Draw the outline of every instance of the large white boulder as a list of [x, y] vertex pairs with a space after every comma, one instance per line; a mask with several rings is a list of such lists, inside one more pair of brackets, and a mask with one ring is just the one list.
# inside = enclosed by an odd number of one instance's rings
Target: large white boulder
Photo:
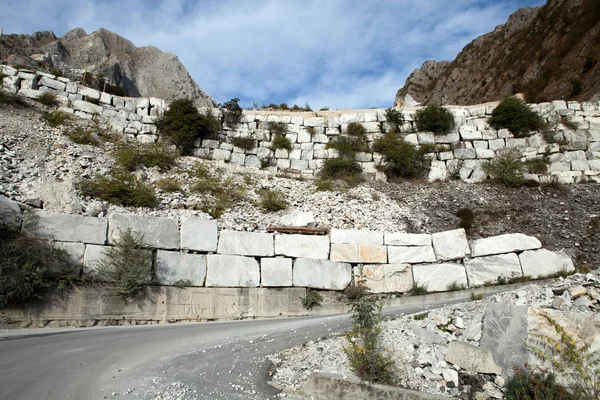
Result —
[[518, 255], [512, 253], [507, 254], [495, 255], [475, 258], [465, 261], [465, 266], [470, 286], [472, 287], [479, 286], [483, 286], [485, 282], [491, 281], [496, 282], [499, 277], [510, 278], [518, 276], [522, 276], [521, 266]]
[[542, 248], [542, 244], [537, 238], [519, 233], [513, 233], [511, 234], [507, 234], [475, 240], [471, 242], [471, 253], [472, 257], [477, 257], [489, 255], [508, 253]]
[[50, 212], [38, 210], [28, 212], [31, 216], [25, 225], [25, 229], [38, 236], [48, 239], [67, 242], [80, 242], [90, 244], [105, 244], [107, 237], [107, 220], [103, 219]]
[[274, 250], [273, 233], [246, 232], [241, 232], [230, 230], [225, 230], [220, 233], [218, 249], [219, 254], [271, 257], [274, 255]]
[[217, 250], [218, 238], [218, 226], [217, 221], [195, 217], [183, 216], [181, 219], [181, 249], [208, 252], [214, 252]]
[[232, 255], [207, 255], [207, 273], [205, 286], [210, 287], [258, 287], [260, 283], [260, 270], [258, 262], [254, 258]]
[[424, 285], [429, 292], [438, 292], [448, 290], [448, 285], [455, 284], [467, 286], [467, 278], [464, 266], [462, 264], [454, 263], [445, 263], [443, 264], [425, 264], [413, 265], [413, 277], [415, 285]]
[[529, 250], [524, 252], [519, 255], [522, 269], [524, 275], [529, 276], [533, 278], [537, 278], [555, 274], [562, 271], [571, 272], [575, 269], [572, 259], [568, 255], [563, 252], [557, 251], [553, 252], [545, 249], [540, 249], [538, 250]]
[[333, 290], [342, 290], [346, 288], [351, 281], [352, 275], [352, 270], [350, 264], [333, 262], [326, 260], [320, 260], [300, 258], [295, 261], [293, 268], [293, 286]]
[[95, 114], [101, 114], [102, 110], [102, 107], [85, 101], [79, 100], [75, 100], [72, 104], [73, 108], [76, 110], [82, 111], [86, 113], [94, 115]]
[[464, 258], [466, 256], [470, 255], [470, 250], [465, 231], [464, 229], [457, 229], [455, 230], [440, 232], [432, 234], [432, 240], [435, 254], [438, 260], [442, 261], [449, 260], [455, 260]]
[[192, 286], [203, 286], [206, 276], [206, 256], [197, 254], [191, 254], [169, 251], [157, 250], [156, 272], [159, 283], [165, 285], [172, 285], [180, 281], [190, 280]]
[[355, 282], [365, 285], [369, 288], [371, 293], [386, 293], [409, 292], [413, 287], [413, 280], [411, 266], [408, 264], [384, 264], [382, 265], [365, 265], [361, 267], [354, 267], [354, 272]]
[[432, 246], [388, 246], [388, 254], [389, 262], [395, 264], [412, 263], [410, 264], [418, 263], [435, 262], [436, 258]]
[[289, 287], [293, 284], [292, 261], [290, 258], [277, 257], [275, 258], [261, 258], [261, 283], [263, 287]]
[[329, 237], [325, 236], [291, 235], [275, 235], [275, 254], [296, 258], [302, 258], [321, 259], [325, 260], [329, 258], [329, 248], [330, 246]]
[[110, 244], [116, 243], [121, 237], [121, 235], [129, 229], [134, 233], [143, 236], [143, 242], [147, 247], [163, 249], [167, 250], [180, 248], [179, 224], [177, 219], [131, 214], [112, 213], [109, 217], [109, 225], [108, 240]]

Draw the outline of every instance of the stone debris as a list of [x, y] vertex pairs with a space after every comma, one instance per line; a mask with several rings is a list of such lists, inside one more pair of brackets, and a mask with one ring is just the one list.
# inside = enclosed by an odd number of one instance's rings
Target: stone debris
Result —
[[[537, 334], [550, 332], [539, 316], [542, 312], [549, 314], [583, 343], [597, 343], [600, 339], [600, 304], [598, 300], [600, 289], [600, 269], [587, 274], [577, 274], [550, 282], [531, 283], [519, 289], [488, 296], [480, 300], [433, 309], [417, 314], [383, 319], [381, 336], [383, 348], [391, 352], [397, 368], [397, 381], [399, 386], [432, 394], [455, 398], [474, 399], [504, 398], [504, 384], [512, 367], [502, 366], [507, 362], [535, 364], [535, 358], [529, 356], [526, 350], [520, 349], [517, 357], [511, 357], [516, 350]], [[304, 385], [310, 375], [331, 370], [341, 376], [353, 377], [343, 350], [347, 342], [343, 335], [332, 333], [332, 337], [315, 340], [267, 357], [277, 366], [272, 381], [291, 396]], [[586, 299], [585, 304], [576, 304], [578, 299]], [[560, 299], [560, 310], [556, 309], [556, 299]], [[522, 303], [515, 308], [514, 303]]]

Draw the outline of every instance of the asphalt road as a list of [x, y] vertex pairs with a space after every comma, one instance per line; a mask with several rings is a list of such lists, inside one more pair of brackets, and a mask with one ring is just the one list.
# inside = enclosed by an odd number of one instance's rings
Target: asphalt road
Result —
[[[105, 399], [109, 398], [144, 399], [252, 399], [261, 400], [277, 398], [278, 391], [267, 385], [269, 365], [264, 356], [307, 341], [341, 332], [350, 325], [349, 314], [331, 316], [224, 322], [216, 322], [147, 326], [103, 327], [79, 329], [49, 329], [10, 331], [0, 331], [0, 400], [73, 399]], [[444, 302], [386, 309], [385, 314], [398, 316], [448, 304]]]

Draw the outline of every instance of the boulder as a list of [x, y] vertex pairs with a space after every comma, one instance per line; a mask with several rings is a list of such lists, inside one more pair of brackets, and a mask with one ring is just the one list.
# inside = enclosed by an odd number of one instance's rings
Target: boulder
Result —
[[57, 81], [44, 76], [43, 76], [38, 83], [40, 85], [46, 86], [46, 87], [60, 91], [65, 91], [66, 89], [66, 84], [62, 82]]
[[77, 100], [73, 101], [72, 107], [76, 110], [82, 111], [86, 113], [94, 115], [95, 114], [100, 114], [102, 111], [102, 107], [82, 100]]
[[275, 235], [275, 254], [296, 258], [306, 258], [327, 260], [329, 257], [329, 249], [330, 245], [328, 236], [289, 235]]
[[109, 217], [109, 223], [108, 240], [110, 244], [116, 243], [120, 238], [122, 233], [129, 229], [133, 232], [139, 235], [143, 235], [143, 241], [146, 247], [157, 248], [167, 250], [180, 248], [180, 240], [178, 219], [130, 214], [112, 213]]
[[480, 257], [467, 260], [464, 263], [469, 281], [470, 287], [482, 286], [489, 281], [496, 282], [498, 277], [510, 278], [517, 276], [522, 276], [521, 265], [519, 261], [519, 257], [513, 253]]
[[289, 287], [293, 284], [292, 261], [290, 258], [277, 257], [275, 258], [261, 258], [261, 283], [263, 287]]
[[384, 245], [405, 246], [432, 246], [432, 239], [430, 234], [414, 234], [398, 232], [395, 233], [385, 232], [384, 237]]
[[530, 276], [534, 279], [555, 274], [563, 271], [568, 272], [574, 271], [574, 265], [572, 260], [568, 255], [563, 252], [557, 251], [553, 252], [545, 249], [541, 249], [537, 250], [529, 250], [524, 252], [519, 255], [519, 258], [524, 276]]
[[443, 264], [427, 264], [413, 265], [413, 278], [415, 284], [424, 285], [429, 292], [435, 292], [446, 291], [451, 283], [455, 283], [461, 285], [467, 286], [467, 278], [463, 264], [447, 263]]
[[331, 238], [331, 243], [347, 243], [365, 245], [383, 245], [383, 232], [376, 231], [362, 230], [356, 230], [336, 229], [332, 229], [330, 234]]
[[466, 234], [464, 229], [457, 229], [455, 230], [440, 232], [432, 234], [432, 239], [435, 255], [439, 261], [462, 259], [466, 256], [470, 255], [470, 250], [468, 242], [466, 238]]
[[365, 265], [361, 267], [354, 267], [354, 272], [355, 282], [359, 282], [369, 287], [371, 293], [386, 293], [409, 292], [413, 287], [412, 270], [410, 264], [386, 264], [382, 265]]
[[494, 361], [491, 352], [484, 350], [463, 342], [455, 341], [450, 343], [446, 351], [445, 357], [445, 361], [454, 364], [467, 371], [480, 373], [501, 375], [502, 370]]
[[107, 237], [107, 220], [104, 219], [65, 214], [37, 210], [26, 212], [30, 216], [25, 225], [25, 229], [37, 236], [58, 241], [71, 242], [80, 242], [88, 244], [105, 244]]
[[296, 212], [284, 215], [280, 219], [280, 225], [285, 226], [290, 226], [305, 227], [315, 222], [314, 216], [312, 212]]
[[157, 250], [156, 273], [159, 283], [165, 285], [172, 285], [180, 281], [190, 280], [192, 286], [203, 286], [206, 276], [206, 255], [191, 254], [169, 251]]
[[273, 233], [241, 232], [229, 230], [225, 230], [220, 233], [218, 249], [218, 254], [238, 255], [268, 257], [272, 257], [274, 254], [274, 250]]
[[232, 255], [207, 255], [207, 273], [205, 286], [210, 287], [258, 287], [260, 283], [260, 270], [258, 262], [254, 258]]
[[326, 260], [319, 260], [302, 258], [298, 258], [295, 262], [293, 268], [293, 286], [332, 290], [344, 290], [351, 281], [352, 270], [350, 264], [344, 263], [339, 263]]
[[99, 100], [100, 98], [100, 92], [97, 90], [81, 86], [79, 86], [78, 89], [78, 94], [85, 96], [91, 99]]
[[22, 221], [22, 215], [21, 210], [17, 202], [11, 200], [4, 196], [0, 195], [0, 228], [16, 229], [20, 229]]
[[218, 238], [218, 226], [217, 221], [195, 217], [187, 216], [183, 216], [181, 219], [181, 247], [182, 249], [206, 252], [214, 252], [217, 250]]
[[388, 246], [388, 254], [389, 262], [394, 264], [415, 263], [435, 262], [436, 258], [432, 246]]
[[471, 242], [471, 257], [477, 257], [498, 254], [516, 252], [527, 250], [538, 249], [542, 247], [541, 243], [537, 238], [519, 233], [515, 233], [511, 234], [507, 234], [475, 240]]

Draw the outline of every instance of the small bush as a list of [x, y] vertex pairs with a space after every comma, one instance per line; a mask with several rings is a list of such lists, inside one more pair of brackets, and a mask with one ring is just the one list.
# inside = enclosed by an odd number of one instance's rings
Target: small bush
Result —
[[0, 229], [0, 309], [10, 305], [19, 305], [35, 299], [43, 298], [44, 293], [50, 289], [63, 286], [78, 279], [79, 275], [78, 266], [74, 265], [68, 253], [63, 250], [55, 248], [51, 242], [37, 238], [24, 232], [5, 229]]
[[549, 400], [570, 400], [581, 399], [572, 395], [562, 386], [556, 382], [556, 375], [549, 373], [540, 372], [535, 372], [527, 365], [524, 367], [515, 367], [514, 375], [506, 381], [505, 390], [507, 400], [536, 400], [540, 399]]
[[323, 298], [317, 291], [308, 289], [306, 293], [306, 297], [301, 297], [302, 303], [304, 308], [308, 310], [312, 310], [315, 307], [320, 307], [322, 306]]
[[474, 221], [474, 214], [472, 210], [468, 208], [463, 208], [459, 210], [458, 210], [456, 214], [456, 216], [460, 218], [459, 227], [464, 229], [467, 230], [471, 228]]
[[[325, 162], [320, 172], [320, 176], [322, 180], [329, 180], [333, 179], [335, 180], [339, 179], [344, 181], [351, 185], [353, 185], [362, 181], [362, 168], [356, 161], [343, 158], [328, 158]], [[326, 183], [327, 182], [321, 182], [321, 184]]]
[[172, 193], [173, 192], [180, 192], [182, 191], [181, 186], [179, 181], [173, 178], [165, 178], [158, 180], [156, 183], [156, 187], [166, 192]]
[[413, 316], [413, 319], [416, 320], [423, 320], [427, 318], [428, 316], [428, 312], [424, 312], [426, 313], [417, 314]]
[[400, 132], [401, 128], [405, 122], [404, 116], [401, 111], [397, 110], [393, 108], [390, 108], [385, 110], [386, 121], [394, 132]]
[[471, 300], [474, 301], [482, 300], [484, 296], [482, 293], [478, 294], [474, 293], [471, 293]]
[[232, 178], [224, 179], [219, 171], [211, 171], [204, 165], [198, 164], [193, 174], [194, 182], [191, 188], [192, 191], [204, 194], [207, 196], [199, 205], [199, 209], [217, 219], [229, 208], [239, 201], [243, 200], [246, 193], [246, 186], [237, 182]]
[[129, 229], [121, 233], [121, 234], [114, 247], [109, 247], [106, 252], [105, 260], [101, 263], [95, 272], [95, 279], [105, 282], [109, 282], [113, 284], [111, 290], [113, 294], [120, 297], [125, 300], [130, 300], [139, 297], [143, 292], [144, 285], [151, 283], [151, 272], [152, 254], [150, 250], [144, 249], [143, 236], [136, 235]]
[[525, 163], [524, 163], [528, 170], [530, 174], [546, 174], [548, 171], [548, 165], [546, 161], [542, 158], [533, 158], [535, 159], [530, 159], [525, 161]]
[[483, 170], [489, 175], [492, 180], [503, 184], [508, 187], [521, 187], [525, 182], [523, 177], [524, 165], [521, 161], [509, 155], [503, 157], [499, 157], [483, 164]]
[[426, 284], [422, 284], [417, 282], [415, 282], [413, 288], [407, 293], [412, 296], [420, 295], [424, 295], [428, 293], [429, 293], [428, 289]]
[[181, 280], [181, 279], [173, 283], [173, 285], [179, 288], [183, 288], [193, 286], [193, 285], [192, 281], [188, 279], [184, 280]]
[[271, 121], [269, 122], [268, 123], [268, 129], [270, 133], [271, 134], [277, 136], [282, 136], [288, 133], [288, 124], [281, 122], [277, 122]]
[[251, 150], [255, 148], [256, 146], [256, 142], [254, 139], [250, 138], [235, 137], [233, 138], [232, 139], [232, 144], [237, 147], [246, 150]]
[[59, 105], [59, 103], [55, 94], [51, 92], [43, 92], [42, 95], [35, 99], [38, 102], [48, 107], [54, 107]]
[[418, 132], [432, 132], [435, 134], [444, 134], [449, 132], [455, 128], [455, 123], [453, 114], [447, 109], [444, 107], [431, 105], [433, 106], [428, 106], [419, 110], [414, 114]]
[[143, 166], [150, 168], [154, 167], [158, 167], [161, 172], [167, 171], [173, 167], [177, 158], [177, 154], [171, 151], [162, 143], [143, 144], [135, 143], [126, 143], [117, 147], [113, 154], [113, 156], [118, 164], [129, 171], [133, 171]]
[[116, 169], [106, 176], [102, 175], [96, 175], [94, 179], [88, 180], [84, 180], [79, 183], [79, 189], [84, 196], [89, 196], [103, 200], [113, 204], [117, 204], [127, 207], [143, 207], [156, 208], [158, 204], [153, 188], [137, 180], [135, 176], [130, 172], [120, 169]]
[[453, 291], [457, 291], [466, 290], [466, 285], [464, 284], [459, 283], [455, 281], [447, 285], [447, 286], [446, 290], [451, 292]]
[[329, 179], [324, 178], [320, 178], [315, 181], [315, 187], [316, 191], [332, 191], [334, 188], [332, 181]]
[[243, 115], [243, 110], [239, 104], [240, 98], [232, 98], [232, 99], [224, 103], [221, 107], [223, 111], [225, 123], [230, 127], [233, 128], [239, 123]]
[[200, 114], [198, 110], [194, 105], [192, 101], [188, 99], [180, 99], [174, 101], [169, 108], [157, 122], [157, 127], [160, 133], [174, 144], [181, 150], [183, 154], [189, 155], [193, 153], [194, 145], [197, 140], [214, 136], [220, 130], [220, 122], [209, 114], [205, 115]]
[[375, 141], [373, 147], [374, 151], [383, 155], [383, 164], [380, 165], [380, 169], [390, 178], [420, 179], [428, 175], [430, 167], [430, 161], [413, 145], [405, 141], [396, 134], [391, 131]]
[[515, 97], [507, 97], [495, 108], [487, 122], [494, 128], [499, 129], [506, 128], [518, 138], [527, 136], [531, 131], [542, 131], [546, 124], [543, 118], [529, 107], [526, 103]]
[[54, 111], [49, 113], [44, 113], [43, 116], [47, 123], [53, 128], [57, 128], [57, 127], [69, 124], [74, 118], [70, 114], [60, 111]]
[[268, 189], [263, 189], [258, 192], [260, 197], [260, 205], [263, 210], [269, 212], [273, 212], [283, 210], [288, 207], [288, 203], [286, 200], [285, 196], [282, 192]]
[[92, 129], [79, 126], [71, 127], [64, 130], [63, 134], [75, 143], [80, 144], [96, 146], [100, 145], [100, 141], [95, 133]]
[[344, 294], [347, 300], [351, 302], [351, 301], [355, 301], [360, 299], [365, 296], [368, 295], [369, 289], [367, 286], [363, 285], [350, 285], [344, 289]]
[[575, 121], [572, 120], [571, 116], [567, 115], [562, 115], [561, 114], [560, 119], [561, 124], [571, 130], [577, 130], [579, 127], [579, 123]]
[[281, 135], [279, 135], [274, 137], [272, 141], [272, 146], [269, 148], [273, 151], [275, 151], [279, 149], [283, 149], [288, 151], [291, 152], [293, 148], [292, 144], [290, 140], [290, 139], [285, 136]]

